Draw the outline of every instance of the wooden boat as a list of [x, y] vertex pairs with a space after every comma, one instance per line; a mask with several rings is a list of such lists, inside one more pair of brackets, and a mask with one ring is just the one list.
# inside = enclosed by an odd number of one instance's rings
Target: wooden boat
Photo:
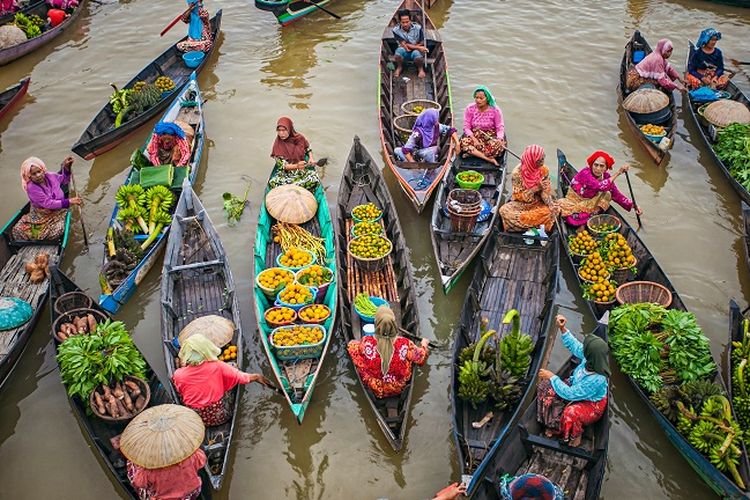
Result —
[[[637, 395], [641, 399], [674, 446], [708, 485], [720, 496], [731, 498], [743, 498], [745, 493], [735, 484], [731, 478], [716, 468], [709, 459], [700, 453], [655, 406], [650, 399], [648, 393], [643, 389], [628, 375], [624, 374]], [[667, 276], [658, 264], [651, 253], [629, 224], [611, 205], [607, 212], [618, 217], [622, 223], [620, 233], [624, 235], [638, 261], [635, 279], [655, 282], [667, 288], [672, 294], [670, 309], [687, 310], [681, 298]], [[558, 196], [564, 196], [576, 171], [567, 161], [563, 152], [558, 149]], [[590, 301], [586, 301], [595, 318], [600, 319], [612, 306], [603, 306]], [[561, 224], [564, 236], [565, 248], [577, 277], [577, 264], [568, 252], [567, 236], [571, 233], [565, 224]], [[750, 473], [747, 466], [747, 457], [742, 458], [740, 472], [746, 485], [749, 484]], [[714, 381], [718, 385], [726, 387], [721, 373], [717, 372]]]
[[[415, 162], [401, 162], [394, 157], [394, 149], [404, 145], [408, 137], [403, 135], [395, 127], [394, 120], [405, 113], [402, 109], [402, 104], [417, 99], [434, 101], [441, 105], [440, 123], [452, 126], [453, 120], [451, 92], [446, 59], [442, 42], [438, 31], [417, 0], [403, 0], [385, 28], [381, 42], [378, 79], [378, 108], [381, 142], [385, 155], [386, 163], [398, 180], [403, 190], [418, 212], [421, 213], [449, 167], [454, 152], [450, 140], [442, 141], [437, 163]], [[401, 78], [394, 78], [392, 69], [395, 51], [398, 45], [391, 29], [398, 24], [397, 12], [402, 9], [410, 9], [412, 16], [412, 20], [423, 27], [427, 46], [429, 52], [425, 62], [426, 78], [420, 79], [414, 66], [408, 62], [404, 64]]]
[[748, 269], [750, 269], [750, 206], [742, 200], [741, 205], [743, 225], [743, 246], [745, 259]]
[[[472, 475], [467, 495], [471, 496], [482, 481], [487, 469], [520, 416], [523, 403], [535, 389], [538, 370], [544, 365], [554, 343], [548, 334], [552, 322], [560, 254], [558, 233], [554, 232], [543, 247], [538, 239], [528, 246], [520, 233], [503, 233], [496, 224], [476, 267], [462, 310], [454, 342], [452, 388], [453, 428], [459, 464], [463, 474]], [[531, 336], [535, 343], [521, 398], [505, 411], [498, 411], [490, 400], [475, 407], [458, 397], [459, 356], [463, 349], [480, 339], [482, 319], [488, 319], [487, 330], [496, 329], [499, 335], [489, 341], [496, 342], [505, 332], [501, 323], [506, 313], [515, 308], [521, 313], [521, 330]], [[471, 424], [481, 421], [491, 410], [495, 415], [478, 429]]]
[[[188, 165], [188, 172], [187, 177], [191, 183], [195, 182], [200, 165], [205, 138], [205, 125], [203, 114], [201, 93], [194, 74], [188, 82], [180, 91], [179, 98], [175, 100], [163, 116], [161, 121], [170, 122], [177, 120], [190, 124], [193, 128], [195, 133], [191, 150], [192, 155]], [[103, 292], [99, 300], [100, 305], [111, 313], [116, 313], [121, 306], [127, 302], [156, 261], [169, 233], [169, 226], [166, 226], [156, 240], [149, 246], [141, 260], [122, 282], [118, 284], [109, 284], [102, 273], [100, 280]], [[120, 209], [116, 203], [108, 226], [115, 229], [122, 229], [123, 225], [116, 219]], [[138, 170], [135, 166], [131, 166], [124, 183], [126, 185], [137, 182]], [[175, 194], [175, 198], [179, 197], [181, 186], [173, 186], [172, 190]], [[148, 235], [136, 235], [136, 241], [144, 241]], [[198, 103], [193, 107], [182, 107], [183, 101], [187, 103]], [[103, 257], [103, 266], [108, 263], [108, 256], [106, 251]]]
[[[571, 447], [544, 435], [544, 428], [537, 420], [537, 408], [536, 401], [532, 401], [523, 414], [518, 425], [509, 431], [493, 461], [489, 466], [485, 479], [479, 486], [473, 498], [480, 500], [494, 500], [502, 498], [499, 494], [500, 480], [504, 475], [518, 476], [527, 473], [538, 473], [549, 479], [563, 490], [566, 498], [580, 500], [599, 500], [605, 472], [610, 428], [609, 409], [599, 421], [585, 429], [580, 447]], [[578, 363], [572, 355], [556, 374], [565, 380], [570, 376]], [[593, 333], [607, 341], [607, 325], [599, 324]]]
[[[316, 381], [330, 345], [330, 340], [333, 335], [337, 309], [338, 277], [336, 268], [334, 227], [329, 208], [322, 185], [318, 185], [314, 193], [318, 206], [316, 215], [309, 221], [299, 226], [316, 237], [323, 238], [326, 251], [326, 261], [317, 263], [327, 267], [333, 272], [333, 278], [322, 297], [316, 299], [330, 308], [331, 314], [322, 325], [326, 332], [321, 351], [313, 357], [297, 360], [282, 360], [277, 357], [275, 347], [271, 345], [270, 336], [274, 329], [266, 321], [264, 312], [274, 305], [274, 300], [266, 296], [258, 286], [257, 277], [264, 269], [277, 266], [276, 259], [282, 252], [280, 245], [273, 241], [272, 228], [277, 222], [265, 209], [265, 203], [261, 203], [254, 248], [253, 269], [255, 314], [262, 344], [276, 379], [297, 421], [301, 424], [311, 399]], [[278, 170], [274, 166], [269, 179], [273, 178]], [[267, 185], [264, 196], [270, 190]]]
[[[503, 192], [506, 169], [507, 153], [503, 153], [499, 167], [474, 157], [464, 159], [457, 155], [450, 168], [441, 182], [433, 208], [430, 230], [433, 248], [441, 276], [441, 280], [445, 294], [449, 292], [475, 257], [481, 250], [499, 216], [500, 199]], [[451, 228], [451, 220], [446, 211], [447, 201], [450, 191], [459, 187], [455, 178], [458, 173], [467, 170], [474, 170], [485, 176], [484, 182], [479, 190], [485, 203], [491, 208], [491, 212], [480, 222], [478, 221], [471, 232], [453, 232]]]
[[[378, 166], [356, 136], [340, 183], [337, 204], [337, 252], [341, 281], [339, 301], [341, 329], [347, 341], [362, 339], [362, 321], [353, 309], [353, 302], [356, 295], [363, 292], [388, 300], [398, 319], [402, 328], [416, 337], [420, 336], [419, 322], [414, 282], [408, 257], [408, 250], [394, 204]], [[385, 267], [378, 271], [364, 271], [356, 267], [347, 253], [347, 245], [351, 237], [352, 220], [350, 214], [354, 206], [372, 202], [383, 211], [382, 222], [386, 236], [393, 242], [393, 250]], [[400, 451], [404, 442], [411, 405], [414, 376], [399, 396], [378, 399], [370, 389], [365, 386], [357, 372], [357, 377], [380, 427], [394, 451]], [[378, 283], [387, 283], [386, 290], [379, 289], [374, 285]]]
[[18, 84], [11, 87], [0, 93], [0, 119], [10, 112], [14, 105], [20, 101], [26, 93], [30, 83], [30, 77], [26, 77], [19, 82]]
[[[21, 12], [26, 13], [31, 11], [37, 8], [41, 5], [45, 3], [46, 0], [32, 0], [28, 4], [17, 12]], [[13, 22], [16, 12], [12, 13], [8, 13], [0, 16], [0, 26], [8, 23]]]
[[[716, 141], [716, 128], [705, 120], [700, 114], [699, 109], [706, 103], [694, 102], [689, 93], [686, 93], [684, 99], [684, 106], [688, 111], [697, 128], [709, 154], [713, 159], [736, 192], [744, 202], [750, 204], [750, 191], [733, 177], [728, 166], [718, 156], [714, 148]], [[750, 99], [735, 83], [730, 80], [725, 90], [731, 94], [729, 98], [741, 103], [750, 109]], [[689, 41], [689, 48], [686, 63], [686, 69], [691, 56], [696, 49], [693, 43]]]
[[255, 0], [255, 7], [262, 10], [272, 12], [278, 21], [282, 26], [286, 26], [309, 14], [321, 11], [316, 5], [323, 7], [328, 4], [331, 0]]
[[[727, 358], [724, 364], [724, 378], [727, 383], [727, 394], [732, 404], [734, 413], [734, 380], [732, 376], [732, 354], [734, 349], [733, 342], [741, 342], [744, 336], [743, 321], [750, 318], [747, 313], [749, 309], [741, 310], [735, 299], [731, 299], [729, 305], [729, 326], [727, 348]], [[750, 457], [747, 452], [747, 448], [744, 439], [742, 443], [743, 458], [748, 471], [750, 471]]]
[[37, 240], [29, 241], [13, 240], [12, 230], [15, 225], [30, 209], [30, 204], [26, 203], [3, 227], [0, 231], [0, 296], [16, 297], [29, 303], [33, 309], [33, 314], [29, 321], [14, 329], [0, 331], [0, 388], [4, 384], [20, 357], [28, 342], [48, 297], [48, 279], [36, 284], [29, 282], [29, 275], [25, 272], [24, 264], [34, 260], [37, 255], [45, 253], [49, 256], [49, 262], [51, 266], [59, 263], [62, 259], [70, 232], [71, 210], [66, 215], [63, 236], [57, 241], [45, 241]]
[[[234, 280], [223, 245], [204, 207], [192, 188], [190, 182], [186, 179], [174, 214], [162, 271], [160, 300], [161, 306], [161, 327], [167, 371], [170, 380], [169, 389], [175, 401], [181, 400], [172, 382], [173, 373], [178, 367], [177, 351], [173, 342], [184, 327], [197, 318], [208, 315], [217, 315], [231, 320], [236, 327], [230, 344], [237, 347], [236, 365], [240, 370], [244, 370], [242, 325]], [[240, 387], [236, 386], [225, 399], [232, 413], [231, 419], [223, 425], [207, 427], [203, 448], [208, 458], [208, 469], [213, 489], [219, 490], [226, 473], [240, 400]]]
[[[7, 64], [29, 53], [50, 42], [60, 34], [74, 25], [85, 5], [86, 0], [81, 0], [79, 6], [64, 20], [57, 26], [44, 31], [38, 36], [30, 39], [17, 45], [5, 48], [0, 50], [0, 66]], [[44, 2], [38, 2], [21, 11], [27, 15], [37, 15], [46, 21], [47, 18], [47, 11], [51, 8]], [[11, 21], [8, 21], [1, 24], [7, 24]]]
[[[119, 451], [113, 448], [111, 439], [120, 435], [126, 426], [128, 422], [108, 422], [91, 414], [88, 403], [82, 401], [76, 397], [68, 397], [70, 404], [81, 427], [104, 464], [128, 498], [138, 500], [139, 496], [127, 478], [126, 460]], [[51, 266], [50, 289], [50, 322], [52, 326], [60, 315], [54, 306], [58, 298], [64, 294], [71, 292], [85, 292], [55, 266]], [[151, 392], [149, 407], [164, 404], [173, 404], [174, 400], [146, 360], [147, 366], [147, 379]], [[207, 500], [211, 498], [211, 489], [206, 472], [201, 470], [202, 490], [199, 498]], [[109, 314], [92, 299], [92, 308], [109, 317]], [[55, 332], [50, 331], [56, 350], [60, 344], [56, 337]]]
[[[673, 137], [676, 130], [677, 118], [675, 98], [672, 93], [668, 91], [670, 116], [654, 125], [662, 125], [666, 130], [666, 137], [669, 141], [669, 148], [662, 149], [652, 141], [640, 130], [639, 126], [646, 123], [639, 123], [633, 114], [623, 108], [622, 111], [626, 117], [628, 123], [636, 138], [656, 164], [660, 165], [666, 156], [669, 149], [673, 143]], [[646, 55], [652, 52], [650, 45], [637, 29], [626, 45], [620, 68], [620, 79], [617, 92], [620, 106], [629, 93], [626, 84], [628, 71], [634, 66], [632, 54], [636, 51], [643, 51]]]
[[150, 63], [122, 88], [130, 89], [139, 81], [145, 81], [152, 84], [160, 76], [168, 76], [174, 81], [175, 87], [173, 91], [163, 94], [161, 100], [152, 107], [124, 123], [120, 127], [114, 128], [116, 115], [112, 110], [112, 104], [107, 102], [84, 131], [76, 143], [72, 147], [73, 152], [85, 159], [89, 160], [112, 149], [169, 105], [180, 93], [180, 89], [191, 80], [192, 73], [199, 73], [205, 66], [216, 46], [217, 37], [220, 30], [222, 13], [220, 9], [210, 21], [214, 43], [199, 66], [193, 69], [186, 66], [182, 59], [182, 53], [176, 49], [177, 44], [173, 45]]

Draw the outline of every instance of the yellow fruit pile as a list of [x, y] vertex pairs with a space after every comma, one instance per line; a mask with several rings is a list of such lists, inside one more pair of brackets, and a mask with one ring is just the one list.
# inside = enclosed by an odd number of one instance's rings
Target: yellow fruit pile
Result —
[[279, 295], [279, 299], [286, 304], [295, 305], [305, 304], [310, 302], [314, 299], [311, 291], [308, 287], [295, 283], [291, 283], [282, 290]]
[[274, 290], [281, 286], [294, 282], [294, 273], [288, 270], [279, 268], [270, 268], [261, 272], [258, 277], [258, 282], [264, 287], [268, 289]]
[[265, 312], [265, 317], [266, 321], [275, 324], [279, 325], [284, 324], [289, 324], [293, 322], [296, 318], [296, 313], [293, 309], [286, 307], [273, 307]]
[[285, 328], [273, 334], [272, 340], [274, 345], [279, 346], [291, 346], [309, 344], [314, 344], [320, 342], [323, 338], [323, 331], [319, 328], [296, 325], [290, 328]]
[[587, 230], [583, 229], [574, 236], [569, 238], [569, 253], [577, 255], [587, 255], [597, 249], [598, 243]]
[[599, 252], [596, 251], [587, 256], [582, 262], [578, 272], [580, 278], [590, 282], [600, 282], [609, 278], [609, 273], [607, 267], [603, 261]]
[[660, 136], [665, 135], [666, 131], [664, 127], [658, 125], [648, 124], [640, 127], [641, 131], [646, 134], [656, 136]]
[[313, 259], [312, 255], [309, 252], [293, 247], [279, 257], [279, 264], [289, 268], [299, 268], [307, 265], [311, 263]]
[[366, 259], [374, 259], [382, 257], [391, 252], [392, 244], [390, 240], [381, 236], [366, 235], [350, 240], [349, 249], [354, 256]]
[[156, 79], [155, 84], [156, 87], [163, 92], [170, 91], [175, 88], [175, 83], [170, 77], [166, 76], [161, 76]]
[[366, 203], [368, 204], [359, 205], [353, 208], [352, 212], [352, 216], [356, 219], [360, 221], [373, 221], [378, 218], [382, 215], [382, 211], [373, 203]]
[[327, 306], [319, 304], [315, 304], [302, 308], [299, 312], [299, 316], [302, 321], [309, 322], [319, 322], [325, 320], [330, 314], [330, 310]]
[[302, 270], [297, 273], [297, 280], [300, 284], [318, 287], [324, 284], [330, 283], [332, 281], [333, 275], [329, 269], [319, 265], [313, 265]]
[[358, 223], [353, 226], [352, 232], [355, 237], [367, 235], [380, 235], [383, 233], [383, 229], [379, 222], [362, 221]]
[[605, 236], [605, 243], [608, 266], [613, 269], [619, 269], [631, 267], [637, 262], [624, 236], [618, 233], [613, 233]]
[[483, 180], [483, 176], [475, 171], [472, 170], [468, 171], [460, 172], [456, 177], [463, 182], [470, 183], [475, 183], [479, 182]]
[[615, 294], [617, 286], [616, 282], [606, 279], [600, 282], [591, 284], [585, 284], [583, 287], [583, 298], [597, 302], [610, 302], [615, 300]]
[[237, 345], [231, 345], [224, 349], [224, 350], [220, 356], [219, 355], [219, 360], [224, 361], [228, 361], [237, 359]]

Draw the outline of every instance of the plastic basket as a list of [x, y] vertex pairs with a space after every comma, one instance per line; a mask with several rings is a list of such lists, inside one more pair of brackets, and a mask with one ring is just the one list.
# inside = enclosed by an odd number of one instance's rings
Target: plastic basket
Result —
[[151, 393], [149, 385], [142, 379], [128, 375], [124, 377], [124, 380], [129, 380], [134, 382], [138, 385], [145, 400], [144, 404], [140, 410], [135, 410], [133, 413], [123, 417], [116, 418], [109, 415], [103, 415], [99, 413], [96, 406], [94, 393], [98, 391], [101, 386], [99, 386], [89, 395], [89, 405], [94, 415], [103, 420], [111, 422], [124, 422], [130, 420], [148, 407], [150, 401]]
[[274, 303], [275, 306], [281, 306], [290, 308], [298, 312], [304, 306], [312, 304], [315, 300], [317, 296], [318, 290], [316, 287], [308, 287], [304, 285], [300, 285], [307, 288], [311, 291], [312, 295], [311, 299], [302, 304], [289, 304], [284, 302], [279, 298], [281, 293], [283, 292], [283, 288], [277, 295], [276, 301]]
[[[439, 113], [443, 107], [439, 103], [431, 100], [423, 99], [414, 99], [409, 101], [404, 102], [401, 106], [401, 111], [408, 115], [418, 116], [421, 112], [427, 109], [436, 109]], [[413, 110], [416, 107], [421, 107], [422, 109], [418, 111]]]
[[[324, 304], [311, 304], [300, 309], [299, 313], [299, 317], [300, 321], [304, 321], [305, 323], [312, 324], [322, 324], [330, 318], [331, 314], [331, 308]], [[329, 313], [323, 318], [314, 320], [310, 319], [303, 319], [301, 316], [305, 309], [313, 307], [314, 306], [321, 307], [321, 306], [325, 308]]]
[[295, 274], [295, 280], [296, 282], [305, 286], [310, 286], [301, 283], [299, 279], [302, 274], [314, 267], [317, 266], [327, 270], [331, 271], [331, 280], [326, 283], [316, 285], [317, 289], [318, 296], [324, 296], [328, 288], [333, 280], [333, 271], [325, 266], [311, 265], [299, 270]]
[[[274, 329], [269, 336], [269, 341], [273, 349], [278, 360], [287, 361], [299, 359], [319, 358], [322, 354], [327, 334], [326, 330], [322, 326], [315, 324], [305, 324], [299, 325], [284, 326]], [[274, 334], [280, 331], [286, 330], [294, 328], [294, 326], [302, 326], [315, 328], [321, 330], [323, 334], [322, 340], [314, 344], [307, 344], [292, 346], [278, 346], [274, 344], [273, 339]]]
[[[71, 323], [74, 317], [78, 317], [85, 316], [91, 313], [98, 324], [105, 322], [110, 317], [98, 310], [87, 308], [81, 308], [79, 309], [73, 309], [61, 314], [52, 324], [52, 334], [57, 342], [63, 342], [64, 340], [59, 336], [58, 332], [60, 332], [61, 326], [66, 323]], [[90, 333], [91, 332], [85, 333], [83, 335]]]
[[294, 282], [295, 276], [294, 272], [288, 269], [281, 267], [272, 267], [264, 270], [256, 276], [256, 285], [267, 297], [271, 298], [275, 298], [279, 292], [286, 284], [279, 285], [276, 289], [272, 289], [265, 287], [261, 284], [259, 280], [261, 275], [267, 271], [278, 270], [284, 271], [289, 273], [290, 277], [288, 284]]
[[[376, 307], [383, 305], [389, 306], [388, 301], [380, 297], [374, 296], [369, 296], [370, 299]], [[359, 316], [363, 323], [374, 323], [374, 316], [370, 316], [361, 314], [355, 305], [354, 309], [356, 314]]]
[[[473, 170], [459, 172], [456, 176], [456, 182], [460, 188], [465, 189], [477, 190], [481, 187], [484, 182], [485, 178], [482, 174]], [[461, 176], [468, 173], [475, 174], [481, 176], [479, 180], [475, 182], [470, 182], [462, 180]]]
[[350, 240], [347, 245], [347, 252], [352, 258], [358, 267], [365, 271], [377, 271], [383, 268], [387, 263], [388, 258], [393, 250], [393, 243], [385, 237], [381, 237], [389, 242], [389, 249], [383, 256], [375, 258], [365, 258], [359, 257], [353, 254], [350, 249], [352, 243], [359, 239], [359, 237]]

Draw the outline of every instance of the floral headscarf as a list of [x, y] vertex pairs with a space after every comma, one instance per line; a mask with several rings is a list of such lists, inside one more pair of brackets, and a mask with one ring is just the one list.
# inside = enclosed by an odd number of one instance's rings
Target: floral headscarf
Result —
[[30, 171], [33, 166], [37, 166], [41, 169], [43, 174], [47, 174], [47, 170], [44, 162], [40, 159], [36, 157], [29, 157], [22, 163], [20, 173], [21, 178], [22, 182], [22, 187], [24, 191], [27, 191], [27, 187], [30, 180]]
[[545, 151], [540, 145], [531, 145], [526, 148], [521, 156], [521, 164], [520, 171], [524, 186], [526, 189], [530, 189], [539, 184], [543, 176], [541, 168], [537, 166], [537, 162], [545, 156]]

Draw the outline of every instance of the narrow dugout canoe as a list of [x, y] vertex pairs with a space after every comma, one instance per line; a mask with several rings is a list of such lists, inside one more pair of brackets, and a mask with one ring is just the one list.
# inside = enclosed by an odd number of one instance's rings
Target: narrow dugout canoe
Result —
[[0, 93], [0, 120], [11, 111], [15, 104], [19, 102], [27, 92], [30, 82], [30, 76], [21, 80], [18, 84], [11, 87]]
[[[322, 11], [316, 5], [324, 7], [332, 0], [255, 0], [255, 8], [273, 13], [277, 20], [282, 26], [286, 26], [296, 21], [309, 14]], [[327, 15], [323, 12], [322, 15]]]

